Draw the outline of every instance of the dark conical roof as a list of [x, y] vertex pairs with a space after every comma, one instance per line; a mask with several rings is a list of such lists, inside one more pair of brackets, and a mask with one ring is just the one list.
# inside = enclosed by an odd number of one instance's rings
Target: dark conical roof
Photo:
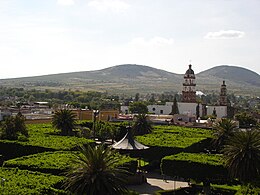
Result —
[[194, 76], [194, 72], [191, 68], [192, 65], [190, 63], [189, 68], [186, 72], [185, 74], [188, 75], [193, 74]]
[[116, 149], [127, 150], [138, 150], [146, 149], [150, 148], [140, 143], [135, 140], [134, 139], [131, 132], [128, 131], [126, 135], [119, 141], [116, 143], [112, 145], [112, 148]]

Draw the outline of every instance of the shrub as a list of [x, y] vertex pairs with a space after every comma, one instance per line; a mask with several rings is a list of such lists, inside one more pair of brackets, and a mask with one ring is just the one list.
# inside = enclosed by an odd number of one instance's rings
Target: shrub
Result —
[[[45, 173], [49, 173], [58, 175], [66, 170], [70, 167], [72, 159], [76, 158], [77, 153], [79, 152], [63, 151], [57, 151], [55, 152], [47, 152], [35, 154], [9, 160], [4, 162], [4, 167], [9, 167], [29, 170], [42, 172]], [[127, 156], [120, 156], [120, 161], [117, 166], [123, 166], [127, 168], [129, 172], [134, 173], [136, 172], [137, 166], [137, 160]]]
[[64, 179], [64, 177], [58, 176], [54, 176], [49, 174], [45, 174], [36, 172], [32, 172], [27, 170], [23, 170], [6, 168], [0, 168], [0, 177], [2, 180], [1, 190], [1, 194], [5, 195], [6, 194], [47, 194], [44, 192], [56, 192], [56, 194], [64, 194], [65, 192], [61, 190], [55, 189]]
[[171, 176], [176, 176], [188, 179], [193, 179], [198, 181], [202, 181], [206, 179], [214, 180], [216, 182], [223, 182], [227, 181], [227, 171], [225, 167], [224, 168], [224, 163], [222, 157], [222, 155], [204, 154], [188, 153], [181, 153], [179, 154], [174, 155], [170, 156], [167, 156], [162, 159], [161, 166], [161, 170], [163, 174]]

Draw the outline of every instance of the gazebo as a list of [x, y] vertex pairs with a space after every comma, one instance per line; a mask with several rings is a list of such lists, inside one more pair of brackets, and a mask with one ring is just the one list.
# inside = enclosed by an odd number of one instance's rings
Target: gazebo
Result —
[[141, 150], [148, 149], [149, 147], [142, 144], [138, 142], [134, 139], [132, 134], [131, 131], [128, 130], [128, 131], [124, 137], [119, 141], [116, 143], [112, 145], [112, 148], [120, 150]]
[[[129, 127], [128, 130], [126, 134], [121, 140], [111, 146], [114, 148], [114, 149], [126, 152], [136, 151], [140, 151], [150, 148], [138, 142], [134, 139], [131, 131]], [[145, 182], [146, 182], [146, 178], [143, 172], [142, 171], [132, 176], [128, 176], [129, 181], [127, 182], [134, 184], [141, 184]], [[138, 168], [141, 163], [141, 159], [139, 157], [138, 162]]]

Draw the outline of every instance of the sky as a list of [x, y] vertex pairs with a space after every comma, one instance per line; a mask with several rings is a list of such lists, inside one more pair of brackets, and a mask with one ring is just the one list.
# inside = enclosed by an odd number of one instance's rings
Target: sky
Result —
[[195, 73], [220, 65], [233, 65], [243, 67], [260, 73], [260, 14], [259, 10], [260, 0], [120, 0], [0, 0], [0, 79], [41, 75], [70, 72], [97, 70], [121, 64], [136, 64], [145, 65], [175, 73], [183, 74], [191, 63]]

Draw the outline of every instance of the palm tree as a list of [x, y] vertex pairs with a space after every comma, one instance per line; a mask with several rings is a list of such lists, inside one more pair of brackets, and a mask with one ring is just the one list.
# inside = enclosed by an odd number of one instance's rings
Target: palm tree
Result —
[[227, 143], [224, 147], [223, 152], [226, 165], [229, 170], [231, 177], [236, 178], [243, 182], [249, 182], [255, 179], [260, 176], [260, 132], [257, 130], [253, 130], [251, 131], [241, 131], [237, 132], [229, 139]]
[[117, 165], [120, 160], [119, 156], [114, 154], [117, 152], [109, 148], [103, 149], [105, 148], [101, 145], [97, 147], [93, 147], [89, 146], [85, 148], [86, 147], [81, 147], [80, 154], [73, 161], [73, 166], [66, 173], [67, 178], [65, 181], [64, 186], [66, 190], [69, 190], [73, 193], [77, 194], [100, 195], [106, 194], [109, 195], [117, 195], [122, 194], [127, 191], [123, 178], [124, 178], [127, 171], [122, 168], [117, 167]]
[[64, 109], [62, 110], [60, 110], [56, 111], [53, 117], [52, 122], [53, 127], [54, 127], [61, 130], [61, 135], [73, 135], [73, 131], [72, 131], [75, 125], [76, 119], [75, 120], [76, 115], [70, 110]]
[[140, 115], [136, 115], [136, 119], [134, 123], [132, 128], [133, 130], [134, 135], [142, 135], [147, 134], [152, 132], [152, 127], [147, 115], [145, 114], [138, 114]]
[[213, 139], [213, 145], [217, 148], [222, 148], [225, 142], [229, 137], [233, 135], [234, 132], [237, 128], [236, 123], [230, 119], [226, 119], [224, 118], [222, 119], [216, 123], [215, 123], [213, 127], [215, 130], [213, 134], [214, 138]]

